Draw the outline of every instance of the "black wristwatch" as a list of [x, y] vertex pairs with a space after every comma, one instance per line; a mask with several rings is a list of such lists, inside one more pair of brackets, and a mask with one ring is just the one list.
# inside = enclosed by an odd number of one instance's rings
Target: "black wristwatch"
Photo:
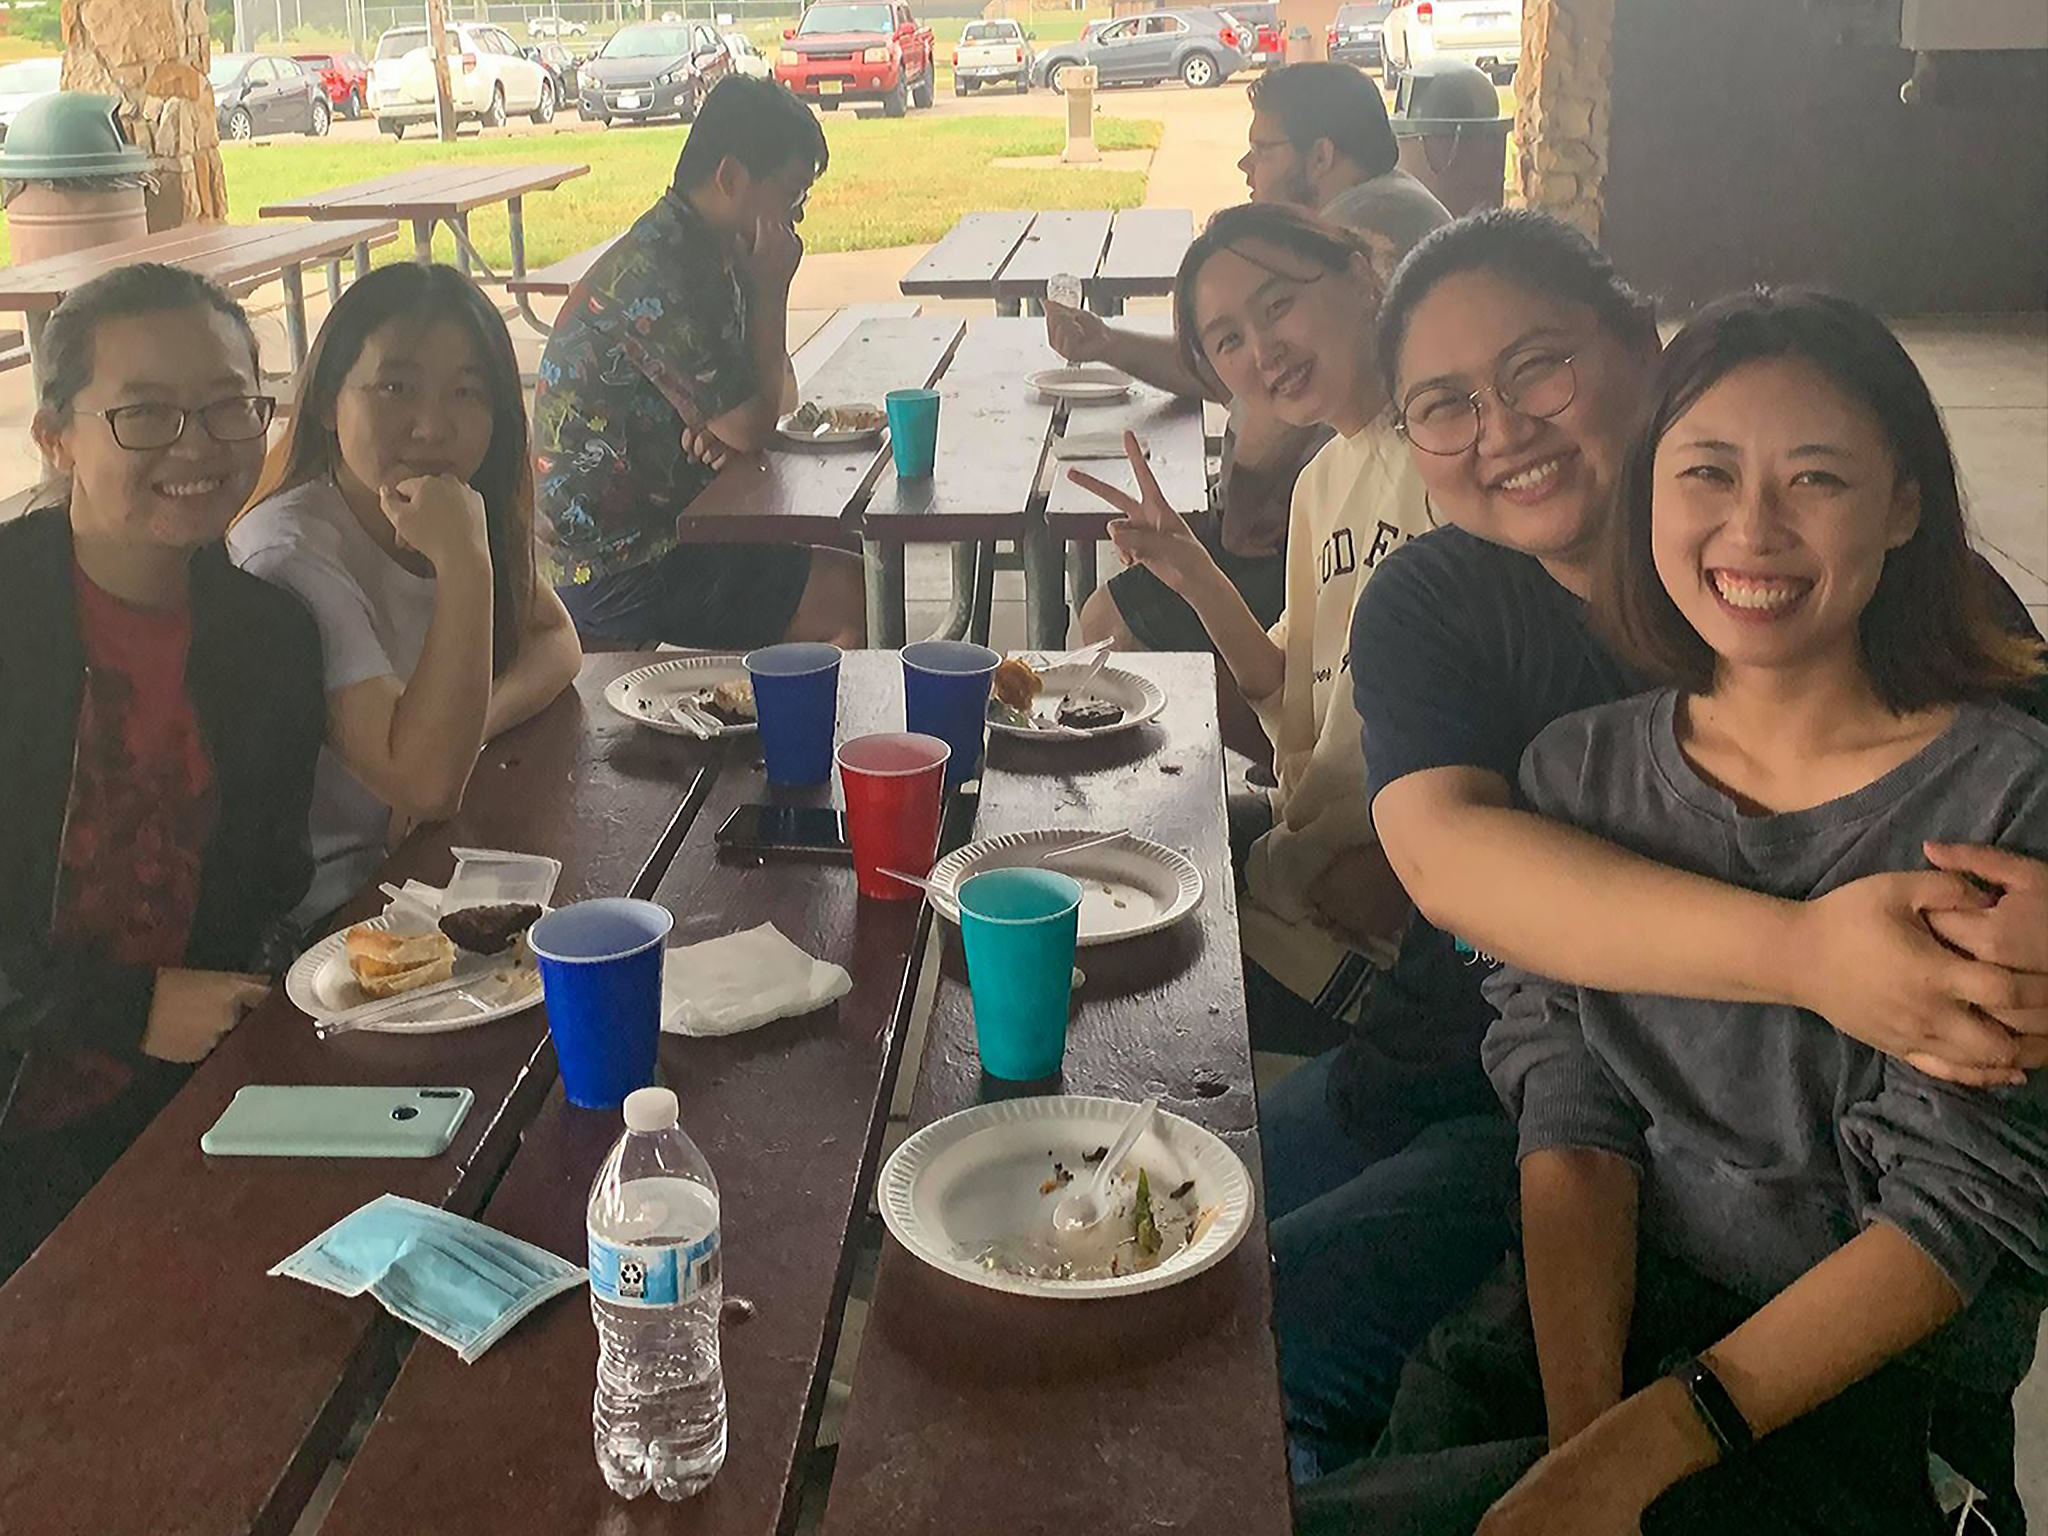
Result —
[[1683, 1358], [1669, 1369], [1669, 1374], [1684, 1387], [1695, 1412], [1717, 1445], [1724, 1458], [1733, 1457], [1754, 1445], [1754, 1433], [1724, 1385], [1704, 1360], [1696, 1355]]

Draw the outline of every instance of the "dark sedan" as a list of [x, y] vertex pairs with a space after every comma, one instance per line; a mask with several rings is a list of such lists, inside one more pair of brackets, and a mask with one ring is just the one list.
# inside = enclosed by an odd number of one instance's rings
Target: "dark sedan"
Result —
[[691, 122], [708, 91], [733, 70], [731, 58], [719, 33], [703, 22], [627, 26], [614, 34], [597, 54], [584, 61], [579, 72], [579, 109], [581, 117], [607, 124], [616, 119], [642, 120], [669, 116]]
[[294, 59], [261, 54], [216, 54], [207, 72], [216, 101], [218, 133], [223, 140], [247, 140], [269, 134], [294, 132], [323, 137], [331, 125], [331, 109], [323, 81]]
[[1342, 5], [1327, 31], [1327, 56], [1333, 61], [1364, 67], [1379, 67], [1383, 61], [1383, 24], [1393, 7], [1390, 0], [1380, 3]]
[[556, 100], [560, 102], [575, 102], [579, 95], [579, 62], [575, 54], [559, 42], [548, 41], [527, 46], [523, 51], [527, 57], [547, 70], [555, 81]]

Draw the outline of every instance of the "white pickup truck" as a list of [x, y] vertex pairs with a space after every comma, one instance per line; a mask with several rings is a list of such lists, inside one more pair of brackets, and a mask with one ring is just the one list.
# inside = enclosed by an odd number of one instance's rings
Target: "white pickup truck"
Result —
[[1012, 82], [1020, 94], [1028, 91], [1035, 58], [1031, 36], [1016, 19], [976, 20], [965, 26], [953, 55], [955, 96], [965, 96], [985, 84]]
[[1520, 59], [1523, 0], [1398, 0], [1383, 22], [1383, 82], [1391, 92], [1401, 75], [1435, 55], [1457, 58], [1475, 65], [1501, 84], [1513, 77]]

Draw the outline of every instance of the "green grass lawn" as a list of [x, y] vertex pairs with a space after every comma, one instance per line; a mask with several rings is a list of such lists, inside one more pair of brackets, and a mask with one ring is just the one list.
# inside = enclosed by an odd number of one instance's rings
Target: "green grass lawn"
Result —
[[[1056, 154], [1065, 140], [1057, 120], [1001, 116], [864, 120], [842, 111], [823, 118], [832, 158], [830, 168], [813, 193], [802, 230], [808, 249], [818, 253], [934, 242], [968, 211], [987, 208], [1132, 207], [1142, 202], [1145, 178], [1139, 171], [1000, 169], [994, 159]], [[569, 162], [590, 164], [590, 173], [526, 200], [527, 262], [535, 268], [570, 255], [629, 225], [668, 182], [684, 133], [674, 124], [550, 138], [467, 137], [452, 146], [418, 140], [345, 143], [288, 138], [222, 146], [232, 223], [253, 223], [262, 205], [422, 165], [448, 163]], [[1156, 148], [1162, 132], [1159, 121], [1106, 118], [1097, 124], [1097, 144], [1106, 149]], [[473, 216], [472, 236], [495, 271], [509, 260], [506, 216], [495, 208]], [[377, 253], [380, 261], [406, 259], [411, 251], [409, 234]], [[444, 260], [453, 254], [445, 233], [436, 248]], [[8, 260], [4, 232], [0, 232], [0, 264]]]

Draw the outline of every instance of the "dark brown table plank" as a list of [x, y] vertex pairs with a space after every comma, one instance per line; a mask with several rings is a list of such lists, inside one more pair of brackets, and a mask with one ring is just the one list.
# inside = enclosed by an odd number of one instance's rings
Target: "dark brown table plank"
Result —
[[[473, 1030], [418, 1038], [354, 1033], [324, 1045], [279, 991], [233, 1034], [0, 1293], [0, 1380], [16, 1410], [0, 1443], [0, 1530], [50, 1536], [65, 1532], [233, 1533], [288, 1531], [398, 1334], [371, 1299], [344, 1299], [264, 1271], [349, 1211], [387, 1190], [469, 1213], [477, 1208], [554, 1076], [539, 1010]], [[458, 817], [407, 842], [381, 878], [447, 879], [450, 845], [502, 846], [550, 854], [565, 862], [557, 899], [653, 887], [670, 827], [717, 748], [650, 732], [616, 716], [601, 702], [602, 683], [645, 658], [607, 655], [587, 662], [576, 690], [488, 748]], [[448, 1154], [422, 1161], [206, 1159], [197, 1143], [239, 1087], [259, 1082], [468, 1085], [477, 1099]]]
[[106, 272], [141, 261], [159, 261], [198, 271], [229, 287], [238, 288], [279, 275], [284, 268], [341, 255], [359, 243], [380, 243], [395, 237], [396, 226], [389, 218], [281, 225], [203, 225], [165, 231], [0, 270], [0, 310], [43, 310], [55, 307], [69, 292]]
[[[1182, 1536], [1284, 1536], [1291, 1530], [1263, 1216], [1217, 1268], [1159, 1293], [1085, 1304], [1008, 1296], [939, 1275], [888, 1240], [878, 1272], [824, 1523], [825, 1536], [977, 1532], [1054, 1536], [1141, 1523]], [[1147, 1094], [1223, 1136], [1258, 1175], [1257, 1133], [1214, 713], [1214, 665], [1208, 656], [1132, 656], [1118, 662], [1146, 671], [1168, 689], [1169, 707], [1153, 725], [1079, 750], [1003, 738], [991, 744], [976, 835], [1037, 827], [1122, 825], [1189, 852], [1210, 881], [1201, 911], [1165, 935], [1081, 953], [1082, 984], [1065, 1059], [1061, 1089], [1136, 1100]], [[916, 1128], [983, 1100], [957, 931], [946, 926], [946, 955], [909, 1121]]]
[[919, 315], [922, 307], [913, 301], [900, 300], [851, 304], [834, 311], [791, 355], [792, 366], [800, 386], [807, 386], [868, 321], [887, 319], [912, 319]]
[[[679, 537], [701, 541], [831, 542], [846, 535], [846, 510], [871, 484], [888, 451], [871, 447], [797, 447], [778, 444], [765, 453], [736, 457], [678, 517]], [[879, 406], [890, 389], [927, 385], [938, 371], [961, 333], [961, 321], [940, 316], [873, 320], [860, 326], [803, 385], [806, 397], [829, 403], [871, 402]]]
[[1137, 296], [1157, 296], [1171, 293], [1182, 257], [1193, 238], [1193, 215], [1189, 210], [1141, 208], [1117, 212], [1108, 248], [1098, 272], [1093, 295], [1119, 299]]
[[[721, 1187], [726, 1297], [751, 1303], [747, 1319], [727, 1321], [722, 1343], [731, 1418], [728, 1462], [706, 1492], [682, 1506], [616, 1499], [594, 1465], [589, 1426], [596, 1337], [584, 1292], [559, 1298], [469, 1367], [433, 1344], [414, 1350], [342, 1485], [322, 1536], [379, 1536], [402, 1530], [495, 1536], [504, 1531], [705, 1532], [770, 1536], [793, 1520], [797, 1458], [814, 1431], [849, 1279], [848, 1237], [861, 1217], [897, 1063], [915, 970], [930, 924], [922, 903], [859, 901], [849, 866], [719, 861], [712, 835], [733, 806], [770, 798], [757, 765], [728, 766], [656, 895], [677, 914], [675, 942], [692, 942], [771, 920], [800, 947], [848, 967], [855, 989], [833, 1007], [724, 1040], [663, 1037], [663, 1075], [682, 1100], [682, 1123], [703, 1150]], [[581, 1261], [589, 1183], [620, 1127], [617, 1113], [572, 1109], [557, 1090], [530, 1130], [485, 1217], [493, 1225]], [[842, 667], [841, 736], [901, 726], [900, 664], [891, 653], [851, 653]], [[824, 790], [797, 797], [823, 804]]]
[[994, 280], [992, 292], [997, 299], [1043, 299], [1049, 278], [1064, 274], [1075, 275], [1091, 286], [1110, 234], [1111, 215], [1108, 210], [1042, 211]]
[[[1070, 406], [1060, 426], [1059, 436], [1135, 431], [1149, 448], [1148, 465], [1171, 506], [1186, 514], [1207, 508], [1206, 450], [1201, 399], [1193, 397], [1173, 397], [1140, 381], [1126, 400], [1104, 405]], [[1065, 541], [1094, 541], [1105, 537], [1107, 523], [1118, 515], [1096, 496], [1071, 482], [1066, 471], [1076, 467], [1135, 495], [1136, 477], [1125, 457], [1101, 460], [1056, 461], [1048, 492], [1046, 517], [1055, 535]], [[1129, 317], [1121, 323], [1133, 329], [1169, 335], [1173, 324], [1167, 316]]]
[[898, 481], [891, 462], [885, 462], [860, 522], [864, 538], [895, 543], [970, 541], [1021, 537], [1050, 432], [1054, 406], [1024, 382], [1033, 372], [1062, 365], [1046, 341], [1042, 319], [993, 317], [974, 319], [936, 387], [942, 396], [935, 473], [925, 480]]
[[349, 218], [366, 216], [444, 219], [531, 192], [550, 189], [565, 181], [588, 173], [588, 165], [560, 163], [504, 165], [453, 165], [420, 167], [326, 191], [304, 198], [267, 205], [258, 210], [261, 217]]
[[900, 291], [907, 295], [958, 298], [986, 298], [992, 295], [995, 277], [1032, 225], [1034, 215], [1023, 211], [985, 211], [966, 214], [899, 282]]

